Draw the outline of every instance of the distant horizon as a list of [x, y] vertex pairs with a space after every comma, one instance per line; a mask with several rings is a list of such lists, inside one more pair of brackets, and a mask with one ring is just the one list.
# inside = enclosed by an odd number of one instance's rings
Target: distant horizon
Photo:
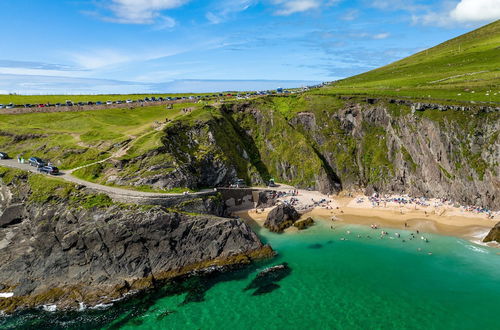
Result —
[[99, 95], [114, 94], [118, 95], [137, 94], [162, 94], [169, 93], [176, 94], [222, 92], [233, 91], [238, 92], [264, 90], [274, 90], [278, 88], [299, 88], [319, 84], [323, 81], [301, 80], [279, 80], [257, 79], [248, 80], [238, 79], [181, 79], [158, 83], [141, 83], [125, 81], [102, 79], [58, 77], [49, 76], [11, 75], [0, 74], [0, 95], [16, 94], [21, 95]]

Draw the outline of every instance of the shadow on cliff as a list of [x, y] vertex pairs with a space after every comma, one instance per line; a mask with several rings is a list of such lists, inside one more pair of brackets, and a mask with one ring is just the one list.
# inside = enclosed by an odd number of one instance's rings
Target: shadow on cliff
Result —
[[[264, 182], [268, 181], [271, 177], [270, 173], [267, 167], [261, 158], [261, 155], [257, 146], [252, 136], [249, 135], [234, 119], [230, 114], [230, 110], [224, 108], [220, 111], [226, 121], [230, 124], [242, 143], [247, 154], [250, 159], [251, 164], [256, 168]], [[250, 178], [246, 176], [245, 180], [251, 182]]]

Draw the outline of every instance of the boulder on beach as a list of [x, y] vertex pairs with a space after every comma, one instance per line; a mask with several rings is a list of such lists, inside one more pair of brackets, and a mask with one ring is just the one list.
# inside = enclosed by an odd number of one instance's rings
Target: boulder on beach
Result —
[[500, 243], [500, 222], [498, 222], [491, 230], [488, 235], [484, 238], [483, 242], [490, 242], [495, 241], [499, 243]]
[[298, 228], [299, 230], [303, 230], [308, 228], [309, 227], [314, 224], [314, 220], [310, 217], [308, 217], [308, 218], [296, 221], [294, 224], [294, 226]]
[[281, 232], [285, 229], [293, 225], [295, 221], [297, 221], [300, 217], [300, 215], [294, 207], [290, 205], [286, 204], [280, 204], [270, 211], [264, 224], [264, 227], [268, 228], [271, 232]]

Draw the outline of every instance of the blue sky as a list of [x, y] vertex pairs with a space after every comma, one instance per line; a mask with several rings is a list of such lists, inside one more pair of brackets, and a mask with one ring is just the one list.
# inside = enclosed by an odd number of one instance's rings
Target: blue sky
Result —
[[162, 89], [162, 83], [170, 83], [169, 88], [175, 88], [173, 82], [182, 80], [226, 80], [262, 80], [329, 81], [363, 72], [386, 64], [464, 33], [500, 18], [500, 0], [273, 0], [49, 0], [0, 0], [0, 93], [10, 92], [33, 93], [50, 91], [71, 93], [73, 87], [65, 86], [65, 78], [94, 84], [96, 92], [107, 92], [112, 84], [115, 91], [122, 84], [126, 93], [132, 89]]

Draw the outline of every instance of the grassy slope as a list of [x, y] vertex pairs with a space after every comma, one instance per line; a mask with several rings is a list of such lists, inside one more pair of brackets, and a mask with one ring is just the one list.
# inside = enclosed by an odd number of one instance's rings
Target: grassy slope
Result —
[[148, 148], [153, 148], [158, 145], [159, 137], [152, 124], [156, 121], [164, 122], [166, 118], [173, 119], [180, 115], [183, 107], [197, 106], [193, 104], [177, 104], [170, 110], [166, 110], [164, 106], [142, 107], [131, 109], [113, 109], [98, 111], [64, 112], [60, 113], [40, 113], [16, 115], [2, 115], [0, 123], [0, 148], [14, 157], [24, 151], [24, 157], [37, 156], [49, 160], [63, 168], [71, 168], [105, 158], [118, 149], [120, 144], [136, 137], [142, 137], [133, 142], [132, 150]]
[[337, 82], [332, 85], [315, 92], [320, 93], [326, 92], [337, 94], [357, 94], [439, 99], [444, 100], [500, 102], [500, 20], [448, 41], [439, 45], [378, 69]]

